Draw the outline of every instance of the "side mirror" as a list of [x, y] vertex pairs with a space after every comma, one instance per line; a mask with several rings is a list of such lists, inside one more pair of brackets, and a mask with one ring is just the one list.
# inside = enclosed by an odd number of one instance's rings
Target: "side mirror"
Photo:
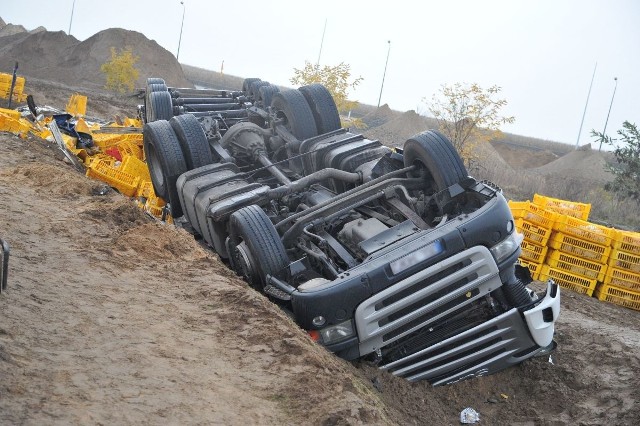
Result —
[[0, 240], [0, 293], [5, 290], [6, 290], [7, 284], [8, 269], [9, 255], [10, 249], [8, 243], [1, 239]]

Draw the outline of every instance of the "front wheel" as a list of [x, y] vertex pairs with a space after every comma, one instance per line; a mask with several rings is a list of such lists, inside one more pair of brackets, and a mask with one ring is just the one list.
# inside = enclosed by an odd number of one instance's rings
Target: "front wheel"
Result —
[[231, 215], [229, 229], [230, 227], [229, 245], [231, 261], [234, 269], [241, 276], [253, 287], [261, 290], [265, 287], [267, 275], [275, 275], [289, 265], [289, 260], [283, 244], [276, 230], [271, 221], [260, 207], [253, 205], [238, 210]]
[[406, 167], [412, 166], [416, 166], [416, 171], [412, 173], [416, 176], [424, 177], [431, 185], [434, 192], [440, 191], [467, 178], [468, 174], [463, 161], [449, 140], [442, 134], [434, 130], [429, 130], [414, 136], [405, 142], [404, 149], [404, 163]]

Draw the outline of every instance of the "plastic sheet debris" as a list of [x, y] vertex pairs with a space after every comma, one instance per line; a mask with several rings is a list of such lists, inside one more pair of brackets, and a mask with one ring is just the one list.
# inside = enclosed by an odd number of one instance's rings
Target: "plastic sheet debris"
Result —
[[460, 416], [460, 422], [463, 424], [474, 424], [479, 422], [480, 421], [480, 417], [479, 413], [472, 408], [468, 407], [461, 411]]

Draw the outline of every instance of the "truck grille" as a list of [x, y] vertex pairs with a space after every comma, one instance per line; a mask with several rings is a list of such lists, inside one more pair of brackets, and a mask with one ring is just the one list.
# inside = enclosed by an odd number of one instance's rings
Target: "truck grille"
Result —
[[521, 348], [533, 348], [539, 350], [529, 337], [518, 311], [514, 308], [506, 313], [475, 327], [419, 351], [383, 365], [381, 369], [386, 370], [398, 376], [405, 377], [408, 381], [428, 380], [434, 385], [453, 383], [467, 378], [488, 375], [528, 358], [535, 352], [530, 350], [523, 352]]
[[497, 266], [488, 248], [477, 246], [452, 256], [397, 283], [361, 303], [356, 310], [355, 320], [360, 343], [360, 354], [365, 355], [405, 338], [426, 327], [434, 326], [442, 319], [471, 304], [478, 299], [501, 286]]

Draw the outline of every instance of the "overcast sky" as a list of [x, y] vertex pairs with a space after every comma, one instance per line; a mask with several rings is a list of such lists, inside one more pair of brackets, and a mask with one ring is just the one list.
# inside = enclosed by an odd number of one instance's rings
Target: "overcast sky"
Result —
[[[476, 82], [483, 86], [500, 85], [509, 104], [503, 112], [516, 117], [515, 123], [502, 129], [509, 132], [575, 144], [595, 63], [597, 68], [579, 145], [591, 142], [590, 129], [603, 130], [614, 90], [614, 77], [619, 78], [607, 129], [612, 135], [627, 120], [640, 124], [640, 1], [634, 0], [521, 0], [407, 1], [272, 1], [258, 0], [228, 1], [184, 0], [184, 9], [179, 0], [118, 0], [102, 1], [76, 0], [70, 33], [81, 41], [103, 29], [118, 27], [141, 32], [176, 55], [183, 11], [185, 15], [179, 59], [183, 63], [219, 71], [224, 60], [224, 73], [247, 77], [258, 77], [276, 84], [288, 85], [294, 68], [301, 68], [306, 60], [314, 63], [318, 60], [325, 21], [326, 29], [320, 60], [321, 65], [351, 64], [353, 75], [365, 78], [350, 97], [366, 104], [377, 105], [389, 46], [390, 53], [381, 101], [398, 110], [425, 110], [420, 99], [429, 98], [444, 84], [459, 82]], [[69, 30], [73, 0], [0, 0], [0, 15], [7, 23], [22, 24], [29, 30], [42, 25], [51, 31]]]

